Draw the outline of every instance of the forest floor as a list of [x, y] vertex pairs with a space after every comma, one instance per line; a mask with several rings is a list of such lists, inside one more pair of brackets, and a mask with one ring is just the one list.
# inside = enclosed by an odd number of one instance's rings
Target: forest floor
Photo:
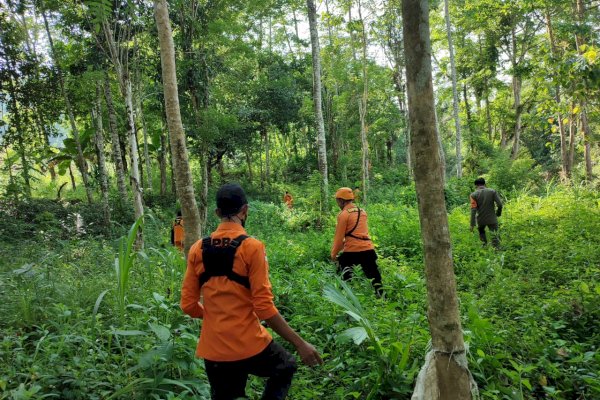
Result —
[[[209, 399], [203, 363], [193, 357], [200, 323], [185, 317], [179, 308], [179, 290], [185, 267], [181, 254], [168, 244], [173, 210], [156, 206], [149, 210], [144, 227], [146, 249], [136, 254], [119, 253], [120, 240], [86, 233], [75, 234], [55, 211], [46, 211], [35, 219], [35, 231], [28, 233], [6, 225], [0, 240], [0, 332], [0, 399]], [[523, 193], [508, 200], [501, 221], [501, 251], [482, 247], [476, 233], [469, 232], [469, 205], [454, 207], [449, 214], [462, 319], [470, 367], [484, 399], [600, 399], [600, 194], [582, 189], [555, 188], [540, 196]], [[340, 283], [328, 258], [337, 210], [317, 229], [315, 212], [299, 199], [294, 210], [266, 202], [252, 201], [247, 231], [266, 243], [276, 305], [292, 326], [321, 351], [326, 364], [317, 368], [300, 367], [290, 393], [290, 399], [409, 399], [415, 378], [429, 344], [424, 275], [418, 216], [414, 203], [398, 203], [398, 196], [380, 195], [368, 207], [370, 231], [377, 247], [387, 298], [377, 299], [360, 271], [347, 287]], [[246, 390], [251, 399], [258, 398], [263, 382], [252, 377]], [[115, 264], [124, 272], [129, 258], [132, 262], [128, 274], [116, 275]], [[358, 313], [358, 321], [346, 312]]]

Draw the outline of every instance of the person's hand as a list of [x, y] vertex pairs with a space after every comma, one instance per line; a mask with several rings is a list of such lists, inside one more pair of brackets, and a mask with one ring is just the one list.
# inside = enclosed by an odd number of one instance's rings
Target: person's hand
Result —
[[320, 356], [317, 350], [309, 342], [303, 341], [297, 348], [298, 353], [301, 358], [303, 363], [309, 366], [315, 366], [324, 363]]
[[337, 257], [338, 256], [334, 255], [330, 257], [331, 261], [335, 263], [336, 261], [337, 263]]

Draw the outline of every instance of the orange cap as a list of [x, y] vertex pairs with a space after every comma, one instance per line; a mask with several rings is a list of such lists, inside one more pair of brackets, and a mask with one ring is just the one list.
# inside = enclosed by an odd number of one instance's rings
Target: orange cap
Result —
[[345, 200], [354, 200], [354, 194], [351, 188], [347, 187], [343, 187], [339, 189], [338, 189], [335, 195], [336, 200], [338, 198]]

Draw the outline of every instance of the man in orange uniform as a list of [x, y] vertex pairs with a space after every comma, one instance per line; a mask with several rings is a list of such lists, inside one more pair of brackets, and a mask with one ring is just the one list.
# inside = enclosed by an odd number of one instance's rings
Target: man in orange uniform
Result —
[[[363, 210], [354, 204], [354, 195], [352, 189], [347, 187], [342, 187], [335, 194], [337, 204], [342, 211], [338, 214], [336, 230], [331, 253], [331, 259], [338, 262], [338, 272], [341, 272], [343, 280], [349, 280], [352, 276], [352, 269], [354, 265], [361, 265], [366, 277], [371, 280], [377, 296], [383, 296], [382, 279], [376, 262], [377, 256], [372, 242], [368, 235], [367, 213]], [[342, 254], [338, 256], [338, 253], [343, 250]]]
[[285, 399], [297, 366], [295, 358], [272, 338], [268, 331], [261, 325], [260, 320], [264, 320], [276, 333], [295, 346], [304, 364], [312, 366], [322, 363], [320, 355], [312, 345], [305, 341], [287, 324], [274, 305], [264, 244], [257, 239], [247, 236], [244, 226], [248, 215], [248, 206], [244, 190], [237, 184], [225, 184], [218, 190], [216, 198], [217, 205], [216, 214], [222, 221], [212, 235], [195, 243], [190, 250], [181, 295], [181, 309], [193, 318], [203, 318], [203, 323], [195, 355], [205, 359], [205, 366], [213, 400], [231, 400], [245, 397], [245, 386], [249, 374], [268, 378], [262, 398], [266, 400]]
[[180, 210], [178, 210], [177, 215], [172, 227], [171, 234], [171, 244], [176, 247], [183, 251], [184, 247], [184, 243], [185, 231], [184, 231], [182, 214]]
[[293, 205], [293, 198], [289, 192], [287, 190], [283, 198], [283, 201], [287, 206], [290, 209], [292, 209]]

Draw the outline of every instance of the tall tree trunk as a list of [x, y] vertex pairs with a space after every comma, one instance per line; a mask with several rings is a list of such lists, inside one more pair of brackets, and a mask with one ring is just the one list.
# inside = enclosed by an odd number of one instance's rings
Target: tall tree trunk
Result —
[[367, 136], [368, 127], [367, 120], [368, 90], [367, 50], [367, 39], [364, 18], [363, 20], [362, 13], [361, 1], [359, 0], [358, 3], [358, 10], [362, 33], [362, 74], [363, 88], [362, 95], [359, 101], [359, 115], [361, 131], [362, 166], [362, 178], [363, 184], [362, 203], [366, 206], [368, 202], [369, 180], [370, 180], [369, 173], [370, 162], [369, 159], [369, 146]]
[[[588, 182], [592, 180], [593, 176], [590, 139], [591, 133], [588, 121], [587, 108], [587, 100], [584, 95], [580, 100], [581, 112], [580, 110], [581, 127], [584, 143], [584, 155], [586, 175], [586, 179]], [[576, 18], [581, 27], [585, 24], [585, 5], [583, 0], [576, 0], [575, 4]], [[585, 38], [580, 33], [576, 33], [575, 37], [577, 50], [579, 54], [583, 54], [582, 45], [584, 45]], [[585, 84], [586, 90], [587, 88], [587, 84]]]
[[406, 57], [409, 112], [414, 162], [414, 170], [424, 251], [428, 306], [428, 317], [432, 340], [432, 349], [426, 358], [426, 362], [418, 377], [413, 399], [470, 400], [473, 381], [468, 369], [459, 313], [447, 216], [444, 197], [444, 175], [436, 126], [431, 66], [431, 50], [429, 28], [429, 0], [402, 0], [402, 11], [404, 30], [404, 46]]
[[115, 172], [117, 179], [117, 186], [122, 199], [127, 199], [127, 191], [125, 177], [125, 173], [118, 130], [117, 118], [114, 106], [110, 84], [110, 79], [108, 74], [105, 70], [104, 83], [104, 95], [107, 108], [109, 126], [111, 137], [113, 162], [115, 166]]
[[160, 174], [160, 195], [162, 196], [166, 195], [167, 187], [167, 179], [166, 156], [165, 154], [166, 150], [166, 140], [162, 123], [161, 122], [160, 141], [160, 152], [159, 150], [158, 155]]
[[[577, 120], [575, 115], [571, 112], [569, 119], [569, 143], [568, 162], [568, 166], [567, 170], [568, 176], [571, 176], [574, 166], [575, 142], [577, 131]], [[570, 110], [573, 110], [574, 106], [573, 104]]]
[[313, 75], [313, 94], [315, 118], [315, 124], [317, 131], [318, 165], [321, 176], [321, 208], [323, 214], [329, 210], [328, 188], [328, 173], [327, 156], [325, 132], [322, 108], [321, 68], [321, 62], [316, 9], [314, 0], [307, 0], [308, 15], [312, 49]]
[[[139, 169], [138, 148], [136, 136], [135, 117], [135, 112], [133, 104], [132, 82], [129, 73], [127, 64], [122, 62], [124, 51], [126, 56], [129, 48], [123, 48], [115, 42], [113, 32], [106, 20], [102, 20], [102, 27], [113, 65], [115, 69], [118, 80], [121, 93], [124, 99], [127, 118], [127, 127], [131, 162], [130, 169], [130, 182], [133, 194], [133, 198], [134, 212], [136, 220], [142, 218], [144, 213], [143, 202]], [[138, 232], [135, 247], [139, 248], [143, 247], [143, 236], [141, 228]]]
[[250, 148], [246, 148], [245, 151], [247, 165], [248, 173], [248, 180], [251, 185], [253, 180], [252, 165], [252, 161], [251, 152]]
[[488, 138], [491, 143], [493, 140], [493, 132], [491, 114], [490, 110], [489, 93], [489, 91], [487, 83], [486, 81], [486, 90], [485, 97], [484, 102], [485, 100], [486, 116], [486, 122], [487, 124]]
[[175, 169], [177, 192], [182, 208], [182, 212], [186, 227], [185, 242], [184, 246], [186, 256], [192, 244], [199, 239], [201, 230], [200, 223], [200, 217], [196, 203], [192, 177], [189, 165], [185, 134], [181, 119], [179, 103], [173, 38], [166, 0], [154, 0], [155, 15], [160, 45], [162, 73], [165, 102], [165, 109], [170, 136], [172, 156]]
[[270, 185], [270, 144], [268, 132], [268, 128], [264, 124], [261, 128], [261, 135], [263, 139], [264, 146], [265, 152], [265, 170], [264, 172], [266, 185]]
[[455, 64], [454, 50], [452, 36], [452, 32], [449, 9], [449, 0], [444, 0], [445, 21], [447, 33], [447, 37], [449, 49], [449, 53], [451, 69], [451, 74], [453, 98], [453, 115], [455, 124], [456, 140], [455, 144], [457, 163], [457, 177], [462, 178], [462, 141], [459, 114], [459, 101], [457, 85], [456, 65]]
[[[139, 168], [138, 148], [135, 123], [135, 117], [133, 105], [133, 101], [132, 84], [128, 74], [124, 73], [123, 80], [125, 105], [127, 116], [130, 153], [131, 162], [130, 175], [130, 180], [132, 188], [134, 200], [134, 206], [135, 218], [138, 219], [143, 216], [144, 211], [143, 206], [142, 192]], [[143, 245], [143, 241], [140, 235], [138, 233], [137, 245], [141, 247]]]
[[75, 191], [76, 189], [76, 184], [74, 175], [72, 170], [71, 163], [70, 163], [68, 168], [70, 177], [71, 184], [72, 186], [72, 190]]
[[201, 164], [201, 187], [200, 198], [199, 211], [201, 226], [201, 234], [203, 234], [203, 231], [207, 224], [208, 216], [208, 195], [210, 179], [209, 160], [207, 152], [202, 155]]
[[148, 138], [147, 129], [144, 117], [143, 110], [143, 105], [139, 89], [136, 100], [137, 108], [137, 114], [142, 128], [143, 136], [143, 147], [144, 157], [146, 169], [146, 187], [148, 190], [152, 190], [152, 179], [151, 166], [149, 154]]
[[[570, 177], [570, 171], [568, 171], [568, 152], [565, 129], [561, 114], [558, 110], [557, 116], [560, 138], [561, 162], [561, 172], [563, 180], [568, 180]], [[558, 60], [558, 56], [556, 46], [550, 11], [547, 8], [545, 14], [547, 33], [549, 38], [551, 53], [553, 60]], [[557, 107], [560, 111], [561, 106], [561, 86], [557, 83], [555, 86], [555, 99]]]
[[[12, 74], [8, 80], [10, 95], [10, 100], [12, 104], [12, 115], [14, 115], [14, 122], [18, 139], [19, 148], [18, 149], [20, 155], [22, 166], [22, 174], [25, 185], [25, 193], [27, 197], [31, 197], [30, 170], [29, 164], [26, 157], [26, 152], [23, 137], [24, 134], [20, 111], [18, 107], [16, 90], [16, 86]], [[16, 66], [6, 58], [7, 64], [11, 65], [13, 71], [16, 71]]]
[[78, 129], [75, 120], [73, 109], [64, 83], [62, 71], [57, 58], [47, 18], [45, 12], [42, 12], [42, 14], [53, 61], [57, 72], [59, 84], [65, 104], [65, 105], [77, 151], [77, 165], [81, 173], [88, 201], [91, 205], [93, 202], [93, 198], [88, 176], [86, 162], [83, 153]]
[[521, 130], [522, 112], [521, 97], [522, 81], [521, 77], [517, 71], [517, 56], [516, 27], [513, 26], [511, 31], [512, 59], [512, 66], [513, 70], [512, 85], [514, 99], [515, 121], [513, 144], [511, 152], [511, 157], [513, 160], [517, 158], [520, 148], [520, 138]]
[[100, 186], [102, 198], [103, 220], [104, 226], [107, 230], [110, 226], [110, 214], [108, 188], [108, 182], [105, 157], [104, 152], [104, 139], [102, 115], [101, 101], [102, 99], [102, 82], [98, 81], [96, 88], [96, 100], [92, 110], [93, 117], [96, 123], [96, 126], [94, 138], [98, 162], [98, 173], [100, 182]]

